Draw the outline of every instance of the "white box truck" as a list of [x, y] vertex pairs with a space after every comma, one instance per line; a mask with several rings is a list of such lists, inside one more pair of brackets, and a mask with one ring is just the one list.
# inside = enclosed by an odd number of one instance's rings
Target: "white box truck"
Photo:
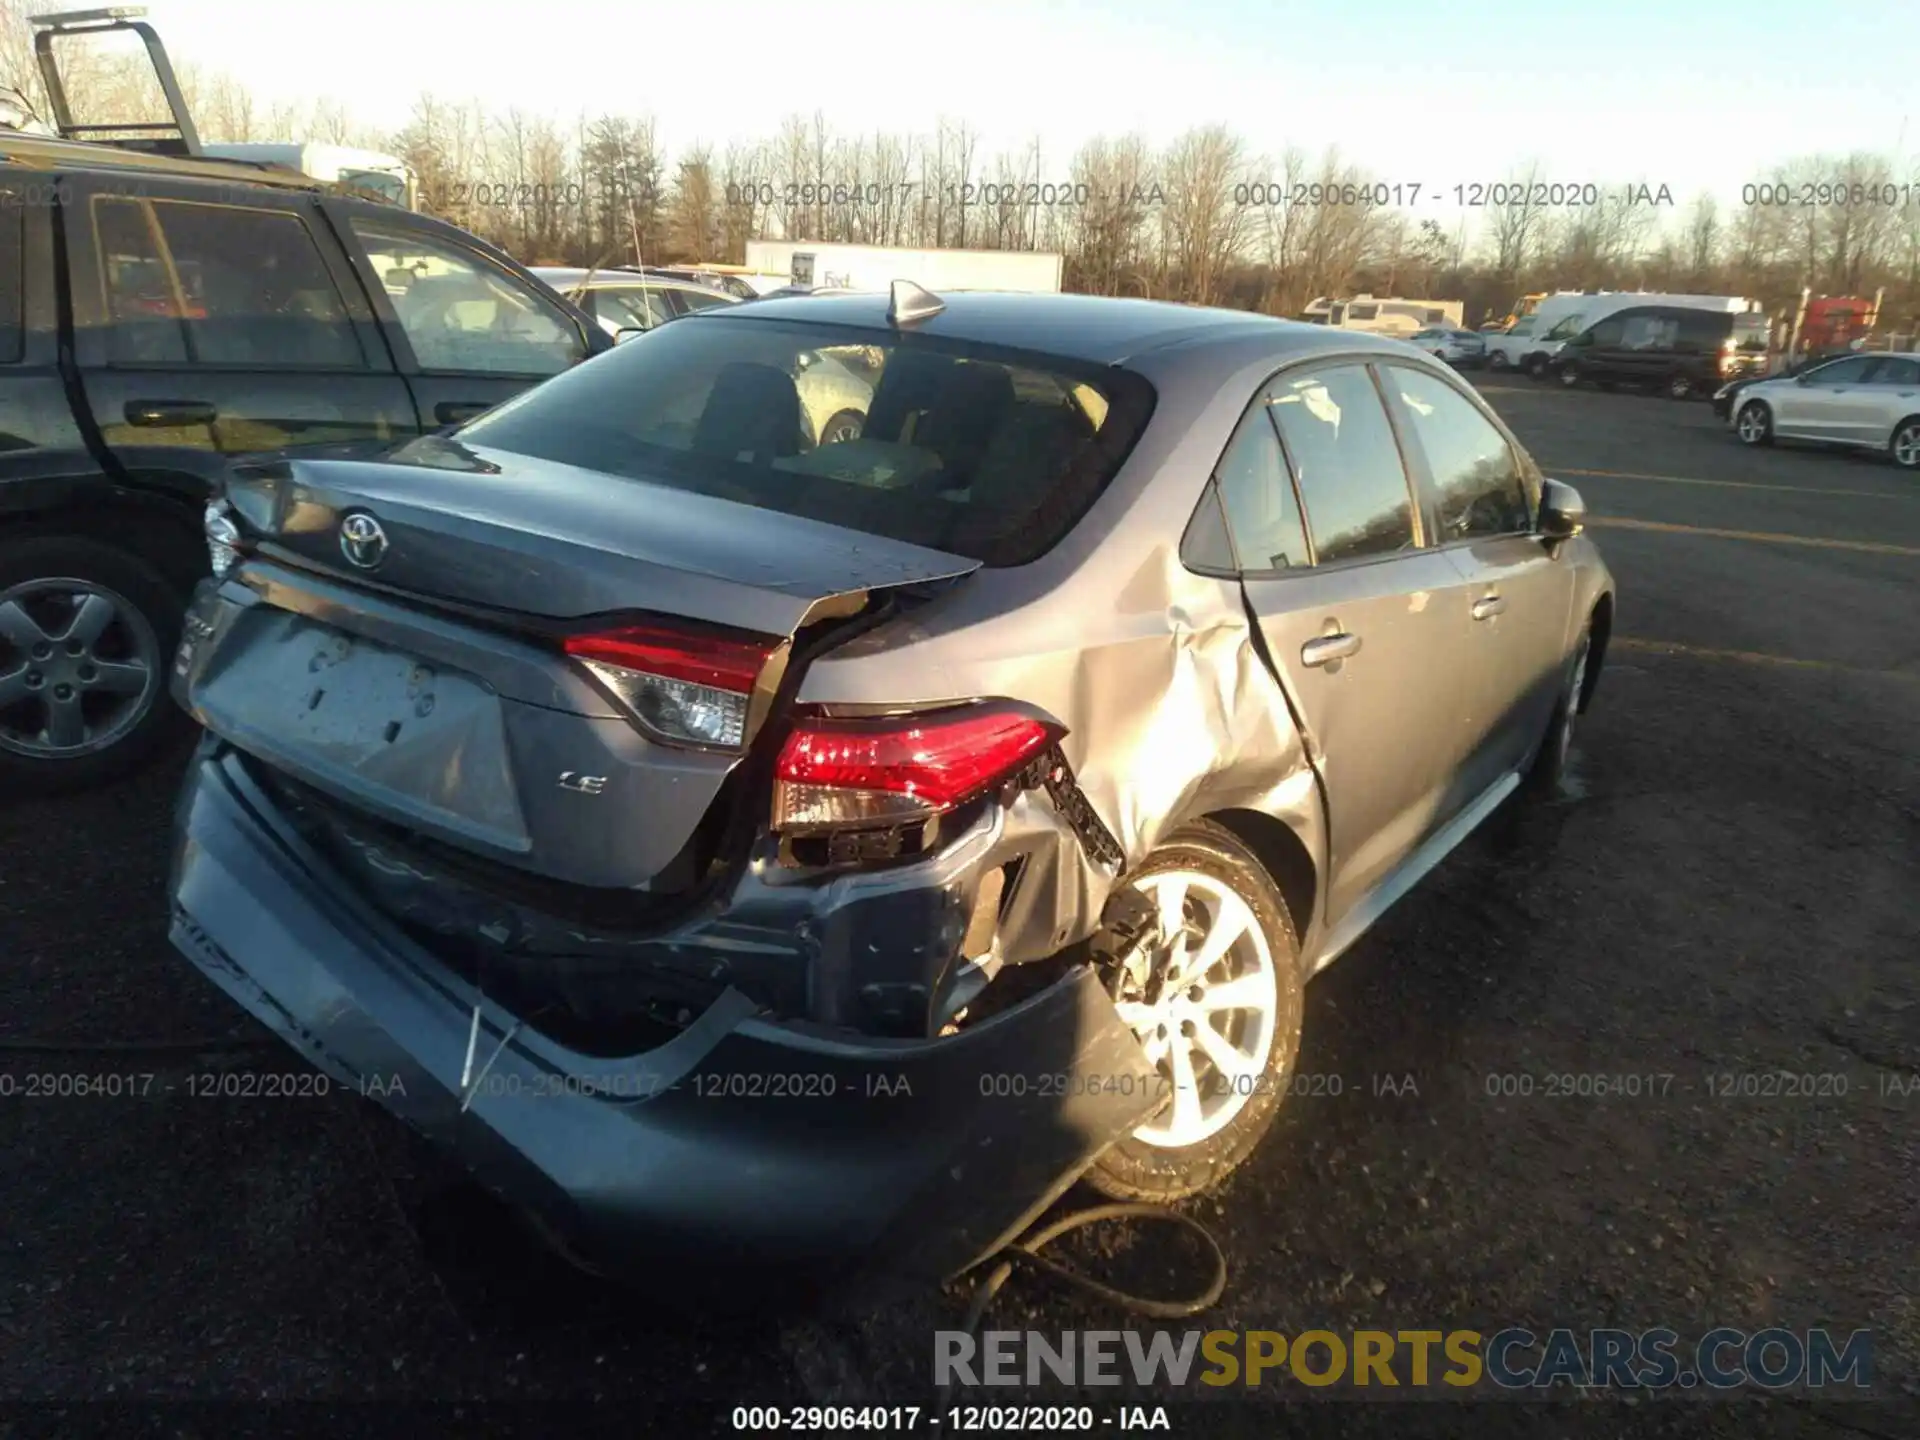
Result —
[[1062, 287], [1063, 257], [1057, 253], [948, 249], [915, 249], [785, 241], [748, 241], [744, 267], [752, 271], [786, 274], [793, 285], [825, 290], [885, 291], [897, 278], [910, 281], [934, 293], [969, 290], [1058, 293]]

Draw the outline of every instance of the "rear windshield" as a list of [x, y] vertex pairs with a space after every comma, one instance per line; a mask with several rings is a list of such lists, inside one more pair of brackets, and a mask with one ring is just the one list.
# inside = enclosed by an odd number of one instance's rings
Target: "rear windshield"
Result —
[[1741, 351], [1765, 351], [1768, 347], [1770, 332], [1770, 324], [1766, 314], [1749, 312], [1738, 315], [1733, 320], [1732, 335]]
[[661, 327], [535, 388], [462, 428], [460, 441], [805, 516], [1000, 566], [1036, 559], [1067, 533], [1122, 463], [1145, 426], [1154, 398], [1148, 382], [1133, 373], [1026, 354], [953, 345], [923, 336], [785, 321], [692, 316]]

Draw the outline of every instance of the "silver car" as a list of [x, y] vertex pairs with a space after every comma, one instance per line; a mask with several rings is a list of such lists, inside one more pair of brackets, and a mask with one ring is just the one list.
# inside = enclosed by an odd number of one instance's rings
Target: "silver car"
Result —
[[[1304, 987], [1516, 790], [1557, 780], [1613, 628], [1614, 588], [1570, 487], [1543, 478], [1507, 428], [1444, 366], [1393, 340], [1226, 311], [1072, 295], [894, 293], [714, 307], [557, 377], [456, 431], [373, 458], [259, 460], [238, 468], [208, 523], [214, 553], [174, 669], [175, 694], [207, 731], [178, 814], [172, 939], [210, 979], [342, 1083], [376, 1095], [536, 1216], [569, 1253], [620, 1269], [662, 1252], [841, 1267], [854, 1257], [950, 1274], [1015, 1234], [1079, 1173], [1113, 1196], [1168, 1202], [1218, 1184], [1273, 1124], [1300, 1049]], [[859, 437], [808, 450], [795, 374], [801, 354], [868, 352], [877, 379]]]
[[1794, 375], [1744, 383], [1731, 398], [1729, 421], [1741, 442], [1757, 446], [1780, 440], [1812, 441], [1882, 451], [1904, 469], [1920, 470], [1920, 353], [1860, 353], [1839, 358]]
[[1475, 332], [1451, 326], [1432, 326], [1421, 330], [1409, 337], [1409, 343], [1457, 368], [1473, 368], [1486, 364], [1488, 348], [1485, 338]]

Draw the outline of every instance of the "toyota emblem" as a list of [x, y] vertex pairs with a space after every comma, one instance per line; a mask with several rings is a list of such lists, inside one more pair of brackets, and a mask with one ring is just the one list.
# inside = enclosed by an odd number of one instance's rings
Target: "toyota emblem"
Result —
[[346, 515], [341, 524], [340, 535], [341, 550], [350, 563], [360, 568], [371, 569], [378, 565], [386, 552], [388, 541], [383, 528], [372, 515], [362, 512]]

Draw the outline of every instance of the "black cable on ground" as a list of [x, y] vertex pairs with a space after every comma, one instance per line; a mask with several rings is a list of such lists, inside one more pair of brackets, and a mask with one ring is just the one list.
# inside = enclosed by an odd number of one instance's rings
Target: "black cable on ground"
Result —
[[[964, 1334], [976, 1341], [988, 1309], [1017, 1268], [1027, 1268], [1068, 1290], [1098, 1299], [1126, 1313], [1154, 1319], [1179, 1319], [1199, 1313], [1215, 1305], [1224, 1293], [1227, 1276], [1225, 1255], [1214, 1235], [1195, 1219], [1157, 1205], [1131, 1201], [1090, 1206], [1029, 1230], [984, 1263], [990, 1267], [975, 1288], [963, 1323]], [[1198, 1237], [1212, 1257], [1212, 1275], [1198, 1295], [1165, 1299], [1136, 1295], [1043, 1256], [1040, 1252], [1066, 1233], [1123, 1218], [1175, 1225]], [[948, 1409], [951, 1385], [939, 1386], [933, 1410], [936, 1414]]]
[[[991, 1260], [991, 1269], [976, 1288], [966, 1316], [964, 1331], [974, 1337], [995, 1296], [1019, 1266], [1029, 1268], [1066, 1288], [1093, 1297], [1128, 1313], [1156, 1319], [1184, 1318], [1212, 1307], [1223, 1295], [1227, 1277], [1225, 1255], [1211, 1233], [1195, 1219], [1160, 1206], [1142, 1203], [1110, 1203], [1079, 1210], [1023, 1234]], [[1197, 1295], [1183, 1298], [1161, 1299], [1133, 1294], [1050, 1259], [1039, 1253], [1048, 1245], [1071, 1231], [1118, 1219], [1136, 1219], [1176, 1225], [1199, 1237], [1212, 1257], [1212, 1275], [1206, 1287]]]

